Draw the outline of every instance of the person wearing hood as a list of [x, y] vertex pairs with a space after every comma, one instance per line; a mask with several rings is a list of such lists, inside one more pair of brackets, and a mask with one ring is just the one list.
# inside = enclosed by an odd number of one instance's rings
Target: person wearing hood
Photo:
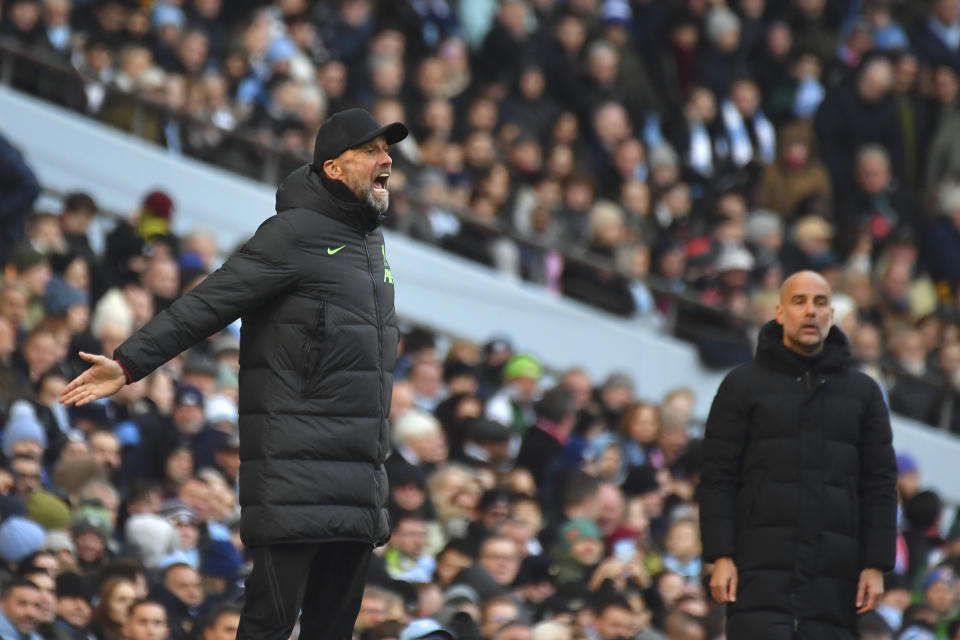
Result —
[[407, 135], [407, 127], [398, 121], [383, 127], [364, 109], [347, 109], [327, 118], [317, 134], [313, 162], [294, 171], [279, 185], [275, 214], [224, 265], [154, 318], [115, 350], [113, 360], [101, 355], [81, 354], [92, 366], [67, 385], [62, 402], [81, 405], [111, 395], [241, 317], [239, 417], [241, 536], [254, 561], [238, 634], [240, 640], [287, 637], [304, 602], [300, 636], [321, 639], [349, 636], [360, 605], [364, 578], [372, 549], [389, 539], [387, 475], [382, 464], [389, 451], [389, 413], [399, 334], [394, 306], [394, 280], [381, 231], [389, 203], [388, 182], [393, 164], [388, 149]]
[[560, 528], [558, 540], [550, 552], [556, 568], [555, 581], [557, 585], [587, 582], [603, 558], [604, 550], [602, 533], [594, 521], [588, 518], [574, 518]]
[[821, 276], [808, 270], [789, 276], [782, 286], [775, 319], [762, 327], [755, 360], [728, 373], [718, 390], [707, 421], [700, 495], [703, 561], [714, 565], [709, 589], [716, 601], [728, 603], [726, 633], [729, 640], [760, 638], [842, 640], [857, 638], [857, 615], [875, 609], [883, 590], [883, 573], [894, 568], [897, 506], [896, 489], [897, 473], [887, 407], [877, 383], [854, 367], [847, 339], [833, 321], [830, 286]]

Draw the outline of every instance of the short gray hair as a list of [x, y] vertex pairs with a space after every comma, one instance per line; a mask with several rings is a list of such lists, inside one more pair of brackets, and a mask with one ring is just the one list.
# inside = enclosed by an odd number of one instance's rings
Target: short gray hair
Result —
[[411, 408], [403, 413], [394, 420], [393, 427], [394, 436], [397, 442], [404, 443], [419, 439], [425, 436], [437, 434], [443, 431], [439, 422], [433, 415], [419, 409]]
[[730, 32], [735, 31], [739, 32], [741, 29], [741, 23], [739, 18], [735, 12], [724, 6], [715, 6], [709, 13], [706, 19], [705, 29], [708, 37], [711, 41], [715, 41]]
[[960, 184], [956, 183], [949, 183], [942, 186], [939, 195], [939, 203], [941, 211], [945, 214], [951, 215], [960, 209]]
[[868, 144], [859, 149], [856, 156], [856, 166], [859, 167], [862, 161], [871, 156], [875, 156], [881, 158], [889, 169], [891, 165], [890, 155], [884, 147], [878, 144]]

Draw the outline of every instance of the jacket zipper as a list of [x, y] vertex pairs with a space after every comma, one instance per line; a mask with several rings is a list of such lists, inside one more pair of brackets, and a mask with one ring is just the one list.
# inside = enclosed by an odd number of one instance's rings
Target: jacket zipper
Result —
[[318, 332], [322, 331], [325, 317], [325, 302], [321, 300], [313, 322], [311, 334], [309, 336], [303, 354], [303, 371], [301, 377], [301, 397], [306, 394], [308, 378], [312, 372], [310, 366], [310, 356], [312, 352], [314, 341], [324, 336], [317, 336]]
[[[363, 243], [368, 269], [368, 274], [371, 280], [376, 318], [378, 350], [378, 376], [379, 402], [378, 409], [379, 417], [378, 428], [377, 461], [380, 461], [383, 438], [382, 432], [384, 419], [383, 414], [383, 387], [382, 380], [383, 368], [382, 345], [382, 332], [380, 312], [376, 278], [374, 276], [371, 258], [367, 243], [367, 234], [363, 233]], [[379, 492], [375, 487], [375, 500], [378, 510], [381, 509], [379, 496]]]

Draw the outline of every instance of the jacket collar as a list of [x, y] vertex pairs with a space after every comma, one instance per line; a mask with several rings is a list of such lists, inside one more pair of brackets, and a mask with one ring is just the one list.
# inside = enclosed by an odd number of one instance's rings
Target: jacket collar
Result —
[[343, 182], [329, 180], [314, 170], [311, 164], [306, 164], [295, 170], [282, 182], [277, 191], [276, 206], [277, 213], [294, 208], [306, 208], [342, 222], [363, 232], [371, 232], [386, 220], [386, 214], [380, 214], [359, 200]]
[[821, 352], [815, 357], [806, 357], [796, 353], [783, 344], [783, 327], [772, 319], [761, 328], [758, 341], [756, 360], [759, 364], [794, 375], [801, 375], [811, 371], [837, 371], [848, 367], [853, 363], [848, 340], [841, 330], [834, 325], [830, 329]]

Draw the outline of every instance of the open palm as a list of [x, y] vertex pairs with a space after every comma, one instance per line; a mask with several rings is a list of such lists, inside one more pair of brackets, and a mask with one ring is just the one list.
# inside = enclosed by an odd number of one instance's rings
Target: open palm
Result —
[[81, 406], [98, 399], [111, 396], [122, 388], [127, 380], [122, 367], [115, 361], [104, 356], [79, 352], [80, 357], [93, 365], [67, 384], [60, 398], [60, 402], [66, 405], [73, 404]]

